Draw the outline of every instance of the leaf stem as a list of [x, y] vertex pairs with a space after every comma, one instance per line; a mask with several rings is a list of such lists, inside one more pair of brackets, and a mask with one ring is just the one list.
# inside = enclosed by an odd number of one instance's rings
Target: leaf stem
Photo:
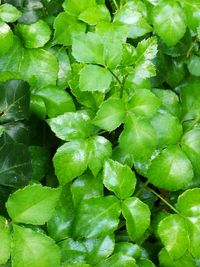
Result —
[[142, 186], [134, 195], [134, 197], [138, 197], [145, 189], [149, 183], [148, 179]]
[[120, 92], [120, 98], [124, 97], [123, 96], [124, 86], [126, 80], [128, 76], [128, 74], [125, 76], [124, 76], [121, 87]]
[[119, 8], [119, 7], [116, 1], [117, 0], [113, 0], [113, 3], [117, 11]]
[[169, 208], [173, 210], [173, 211], [181, 216], [183, 215], [174, 207], [167, 201], [159, 194], [155, 191], [152, 189], [150, 189], [153, 193], [155, 195], [160, 199], [161, 199], [163, 203], [164, 203], [169, 207], [171, 207]]
[[122, 84], [122, 82], [114, 72], [109, 68], [108, 69], [109, 71], [117, 81], [121, 86]]

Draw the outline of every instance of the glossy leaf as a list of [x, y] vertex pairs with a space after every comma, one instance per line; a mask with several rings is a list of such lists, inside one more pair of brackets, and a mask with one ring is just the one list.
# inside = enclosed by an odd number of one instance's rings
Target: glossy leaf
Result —
[[[15, 267], [26, 265], [27, 266], [34, 267], [36, 262], [41, 266], [45, 266], [54, 267], [60, 265], [60, 252], [58, 247], [52, 239], [41, 233], [32, 230], [28, 228], [25, 228], [20, 226], [14, 225], [14, 234], [12, 250], [11, 254], [12, 258], [12, 266]], [[30, 246], [31, 243], [31, 248]]]
[[1, 42], [0, 51], [0, 55], [3, 54], [4, 54], [9, 50], [12, 45], [13, 41], [13, 34], [11, 29], [10, 29], [9, 25], [5, 23], [0, 21], [0, 44]]
[[134, 197], [130, 198], [128, 198], [123, 202], [122, 207], [122, 213], [126, 220], [126, 227], [129, 235], [132, 241], [138, 242], [141, 239], [145, 232], [148, 228], [150, 224], [150, 212], [149, 207], [138, 198]]
[[[161, 151], [161, 152], [152, 162], [149, 169], [148, 174], [148, 178], [150, 182], [157, 187], [172, 191], [175, 191], [181, 189], [186, 188], [191, 181], [193, 177], [193, 169], [191, 163], [184, 152], [183, 152], [179, 146], [170, 146], [165, 149]], [[161, 171], [160, 166], [163, 166]]]
[[136, 182], [136, 178], [134, 172], [127, 165], [123, 165], [119, 163], [116, 161], [111, 160], [107, 160], [104, 165], [103, 174], [103, 182], [105, 187], [111, 191], [115, 193], [115, 194], [118, 198], [123, 199], [130, 197], [133, 193], [135, 189]]
[[72, 14], [72, 15], [76, 16], [83, 12], [86, 9], [95, 5], [95, 0], [85, 0], [81, 1], [81, 2], [77, 0], [73, 0], [69, 2], [70, 1], [65, 0], [63, 4], [64, 10], [68, 13]]
[[137, 267], [135, 260], [131, 257], [126, 255], [124, 255], [121, 253], [118, 253], [114, 254], [109, 258], [103, 261], [97, 265], [95, 266], [100, 267], [107, 267], [111, 266], [115, 267], [119, 266], [124, 267]]
[[41, 225], [48, 221], [52, 217], [57, 202], [59, 198], [60, 193], [60, 189], [55, 189], [48, 187], [43, 187], [38, 184], [32, 184], [34, 185], [29, 185], [23, 188], [18, 190], [11, 195], [6, 203], [6, 207], [9, 214], [13, 221], [16, 222], [28, 224]]
[[14, 22], [19, 18], [21, 17], [22, 13], [15, 7], [14, 6], [7, 3], [0, 5], [0, 17], [3, 21], [8, 22]]
[[198, 76], [199, 78], [200, 74], [199, 68], [200, 66], [200, 57], [194, 55], [190, 57], [189, 61], [187, 67], [188, 65], [188, 69], [190, 73], [194, 76]]
[[109, 22], [111, 19], [109, 11], [106, 7], [105, 5], [96, 5], [89, 7], [80, 14], [78, 18], [82, 21], [89, 24], [90, 25], [96, 25], [98, 23], [105, 21]]
[[141, 251], [140, 247], [136, 244], [134, 244], [131, 242], [119, 242], [115, 244], [115, 248], [114, 252], [117, 253], [119, 252], [124, 254], [125, 255], [132, 257], [135, 259], [137, 259], [141, 257]]
[[84, 237], [88, 238], [110, 234], [115, 231], [118, 225], [119, 221], [119, 216], [121, 212], [119, 201], [113, 196], [109, 196], [105, 197], [93, 198], [83, 200], [80, 205], [77, 214], [75, 218], [74, 231], [75, 236]]

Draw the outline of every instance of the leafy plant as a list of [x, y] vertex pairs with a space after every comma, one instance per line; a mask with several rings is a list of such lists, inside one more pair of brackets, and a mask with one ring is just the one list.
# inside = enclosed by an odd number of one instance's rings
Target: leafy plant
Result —
[[199, 266], [200, 256], [200, 169], [199, 165], [200, 157], [200, 51], [200, 5], [198, 0], [68, 0], [3, 0], [0, 6], [0, 238], [0, 266], [61, 267], [150, 267], [157, 266], [166, 267]]

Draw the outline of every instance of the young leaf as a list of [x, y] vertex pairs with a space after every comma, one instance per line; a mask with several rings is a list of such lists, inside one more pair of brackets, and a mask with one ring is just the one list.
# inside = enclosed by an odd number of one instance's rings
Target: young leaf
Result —
[[48, 187], [44, 187], [39, 184], [32, 184], [34, 185], [29, 185], [23, 188], [18, 190], [9, 196], [9, 198], [6, 203], [6, 207], [9, 215], [15, 223], [16, 222], [23, 223], [27, 224], [42, 225], [50, 219], [53, 214], [56, 205], [60, 195], [60, 189], [55, 189]]
[[168, 252], [170, 257], [174, 260], [176, 260], [182, 257], [188, 249], [190, 245], [190, 241], [189, 238], [187, 221], [184, 219], [179, 215], [174, 214], [168, 216], [161, 221], [158, 226], [158, 234], [167, 251]]
[[9, 25], [5, 23], [0, 21], [0, 44], [1, 42], [0, 49], [0, 55], [4, 54], [9, 50], [12, 45], [13, 41], [13, 35], [12, 31], [9, 26]]
[[194, 258], [199, 258], [200, 256], [200, 252], [198, 248], [199, 248], [200, 244], [199, 236], [200, 234], [200, 222], [198, 221], [195, 222], [196, 217], [193, 222], [189, 224], [190, 243], [189, 252], [191, 253]]
[[84, 141], [72, 141], [74, 142], [70, 142], [66, 143], [60, 147], [58, 149], [55, 155], [54, 154], [53, 162], [55, 170], [55, 172], [58, 178], [60, 184], [65, 184], [77, 177], [81, 175], [86, 170], [88, 161], [88, 156], [87, 143]]
[[94, 127], [92, 126], [91, 121], [89, 114], [85, 111], [80, 111], [76, 112], [70, 112], [64, 113], [64, 114], [54, 118], [48, 120], [48, 123], [52, 130], [56, 135], [58, 137], [63, 140], [68, 141], [78, 140], [81, 139], [85, 139], [91, 135], [94, 131]]
[[115, 266], [132, 267], [137, 267], [137, 265], [135, 259], [129, 256], [125, 255], [124, 255], [121, 253], [118, 253], [114, 254], [110, 257], [107, 259], [96, 265], [96, 267], [106, 267]]
[[0, 6], [0, 17], [3, 21], [8, 22], [14, 22], [19, 18], [21, 17], [22, 13], [14, 6], [10, 4], [6, 3]]
[[136, 182], [136, 178], [134, 172], [127, 166], [119, 163], [110, 159], [110, 160], [105, 161], [103, 172], [103, 182], [106, 188], [115, 193], [115, 194], [118, 198], [123, 199], [130, 197], [133, 193], [135, 189]]
[[105, 21], [110, 22], [111, 18], [109, 11], [106, 7], [105, 5], [96, 5], [88, 8], [81, 13], [78, 18], [82, 21], [89, 24], [90, 25], [96, 25], [98, 23]]
[[179, 4], [173, 1], [163, 0], [158, 3], [158, 4], [154, 9], [152, 19], [153, 17], [153, 22], [154, 28], [156, 32], [164, 41], [168, 46], [173, 46], [177, 44], [180, 39], [184, 36], [186, 29], [185, 19], [185, 15], [183, 10], [179, 5]]
[[[192, 180], [193, 176], [193, 169], [191, 163], [185, 154], [179, 146], [170, 146], [165, 149], [161, 151], [161, 152], [152, 162], [148, 171], [148, 178], [150, 182], [157, 187], [172, 191], [175, 191], [181, 189], [186, 188]], [[161, 170], [160, 166], [163, 166]]]
[[14, 267], [23, 266], [27, 266], [34, 267], [37, 262], [37, 266], [51, 267], [60, 266], [60, 252], [58, 247], [52, 239], [45, 235], [41, 233], [31, 230], [31, 229], [14, 225], [14, 233], [13, 244], [11, 253], [12, 259], [12, 266]]
[[149, 207], [138, 198], [134, 197], [130, 197], [123, 201], [122, 208], [122, 213], [124, 217], [126, 220], [126, 227], [129, 235], [132, 241], [137, 242], [139, 242], [143, 235], [150, 225], [150, 212]]
[[115, 98], [111, 97], [102, 103], [97, 113], [95, 118], [93, 120], [94, 125], [98, 126], [100, 128], [108, 131], [112, 131], [119, 127], [120, 125], [123, 121], [125, 117], [125, 106], [122, 100], [123, 99]]
[[0, 241], [1, 239], [0, 246], [0, 264], [2, 265], [6, 263], [9, 259], [10, 258], [11, 244], [11, 238], [10, 227], [8, 222], [5, 218], [0, 216]]
[[102, 67], [94, 65], [87, 65], [80, 71], [80, 75], [79, 86], [81, 91], [98, 91], [104, 93], [109, 90], [109, 87], [111, 83], [112, 79], [112, 74], [106, 69]]
[[38, 20], [38, 21], [32, 24], [28, 25], [22, 24], [18, 24], [16, 28], [16, 33], [20, 35], [20, 36], [23, 40], [26, 48], [34, 48], [43, 47], [49, 40], [51, 36], [51, 32], [50, 28], [47, 23], [42, 20]]
[[74, 229], [74, 233], [76, 237], [85, 237], [87, 238], [100, 236], [110, 234], [116, 230], [119, 222], [119, 216], [121, 212], [120, 204], [116, 197], [112, 196], [108, 196], [106, 197], [102, 197], [86, 199], [82, 200], [78, 210], [75, 218]]

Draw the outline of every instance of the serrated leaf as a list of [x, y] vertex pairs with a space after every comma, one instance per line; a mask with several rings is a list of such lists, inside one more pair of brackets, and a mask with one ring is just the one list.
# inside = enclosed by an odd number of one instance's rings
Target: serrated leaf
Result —
[[13, 35], [12, 31], [9, 26], [9, 25], [1, 21], [0, 22], [0, 44], [1, 42], [0, 49], [0, 55], [4, 54], [9, 50], [12, 45], [13, 41]]
[[[193, 169], [191, 163], [185, 154], [177, 144], [177, 146], [173, 145], [175, 146], [170, 146], [161, 151], [161, 152], [152, 162], [149, 168], [148, 173], [148, 178], [150, 182], [157, 187], [165, 189], [170, 191], [174, 191], [186, 188], [192, 180], [193, 176]], [[161, 171], [160, 166], [163, 166]]]
[[90, 136], [94, 132], [94, 128], [91, 123], [91, 120], [89, 114], [85, 111], [79, 111], [77, 112], [70, 112], [64, 113], [64, 114], [54, 118], [50, 119], [47, 121], [52, 130], [56, 135], [58, 137], [63, 140], [68, 141], [76, 140], [85, 139]]
[[126, 228], [130, 237], [132, 241], [139, 242], [142, 237], [150, 225], [150, 212], [149, 207], [138, 198], [134, 197], [130, 197], [123, 201], [122, 208], [122, 213], [126, 220]]
[[105, 197], [93, 198], [83, 200], [80, 205], [75, 218], [74, 231], [75, 236], [84, 237], [88, 238], [110, 234], [115, 231], [118, 225], [119, 221], [119, 216], [121, 212], [120, 204], [116, 197], [112, 196]]
[[87, 65], [80, 71], [80, 75], [79, 86], [81, 91], [98, 91], [104, 93], [109, 90], [110, 85], [112, 80], [112, 74], [106, 69], [99, 66], [93, 65]]
[[96, 25], [98, 23], [105, 21], [109, 22], [111, 19], [111, 17], [109, 11], [106, 7], [105, 5], [95, 5], [88, 8], [81, 13], [78, 18], [82, 21], [89, 24], [90, 25]]
[[47, 267], [51, 267], [60, 266], [60, 252], [58, 247], [52, 239], [42, 233], [36, 232], [28, 228], [21, 227], [14, 224], [14, 234], [12, 250], [11, 254], [12, 258], [12, 267], [27, 266], [34, 267], [36, 263], [40, 266]]
[[[182, 257], [188, 249], [190, 245], [190, 243], [188, 231], [187, 221], [180, 216], [181, 215], [174, 214], [168, 216], [161, 221], [158, 226], [158, 234], [167, 251], [168, 252], [170, 257], [174, 260], [176, 260]], [[173, 235], [170, 234], [173, 233]]]
[[65, 184], [77, 177], [81, 175], [86, 170], [88, 161], [88, 157], [87, 144], [85, 141], [72, 141], [74, 142], [70, 142], [66, 143], [60, 147], [58, 149], [55, 155], [54, 154], [53, 162], [55, 170], [55, 172], [58, 178], [60, 184]]
[[15, 30], [16, 30], [16, 33], [20, 35], [20, 36], [23, 40], [26, 48], [34, 48], [43, 47], [49, 40], [51, 36], [51, 32], [50, 28], [46, 22], [42, 20], [38, 20], [38, 21], [32, 24], [28, 25], [22, 24], [18, 24]]
[[11, 239], [10, 226], [8, 222], [5, 218], [0, 216], [0, 241], [1, 239], [0, 246], [0, 264], [2, 265], [6, 263], [9, 259], [10, 258], [11, 244]]
[[164, 41], [168, 46], [173, 46], [177, 44], [180, 39], [184, 36], [186, 29], [185, 19], [185, 15], [183, 10], [179, 5], [179, 4], [173, 1], [172, 1], [163, 0], [158, 3], [158, 5], [154, 7], [152, 19], [153, 17], [153, 22], [154, 28], [156, 32]]
[[125, 106], [122, 100], [123, 99], [115, 98], [112, 97], [103, 102], [99, 108], [98, 113], [97, 111], [96, 116], [93, 120], [94, 125], [98, 126], [100, 128], [108, 131], [112, 131], [119, 127], [122, 122], [124, 121], [125, 115]]
[[6, 3], [0, 6], [0, 17], [3, 21], [8, 22], [14, 22], [19, 18], [21, 17], [22, 13], [14, 6], [10, 4]]
[[136, 181], [135, 173], [126, 165], [121, 164], [116, 161], [110, 159], [106, 161], [105, 161], [104, 165], [103, 174], [103, 183], [106, 188], [111, 191], [115, 193], [115, 194], [118, 198], [123, 199], [130, 197], [133, 193], [135, 189]]
[[119, 266], [126, 267], [137, 267], [136, 261], [132, 257], [125, 255], [124, 255], [121, 253], [117, 253], [115, 254], [114, 254], [110, 257], [107, 259], [96, 265], [98, 267], [108, 267], [112, 266], [115, 267]]
[[6, 208], [10, 216], [14, 222], [37, 225], [42, 225], [50, 219], [53, 214], [56, 205], [60, 195], [60, 189], [55, 189], [48, 187], [44, 187], [39, 184], [32, 184], [34, 185], [29, 185], [23, 188], [18, 190], [9, 196], [9, 198], [6, 204]]
[[73, 181], [72, 185], [71, 186], [71, 191], [74, 207], [78, 207], [78, 206], [81, 202], [83, 199], [87, 199], [95, 197], [99, 197], [103, 196], [103, 185], [101, 179], [97, 178], [99, 177], [94, 177], [90, 174], [86, 174], [82, 176]]

